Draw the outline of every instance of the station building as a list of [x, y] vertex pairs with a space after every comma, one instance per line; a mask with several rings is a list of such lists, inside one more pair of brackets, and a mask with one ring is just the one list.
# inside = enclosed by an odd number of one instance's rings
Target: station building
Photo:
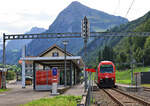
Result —
[[[23, 57], [20, 59], [26, 63], [28, 63], [32, 64], [33, 70], [32, 68], [33, 78], [33, 89], [36, 90], [50, 90], [52, 86], [52, 68], [56, 67], [58, 70], [58, 87], [61, 86], [63, 86], [65, 82], [64, 81], [65, 77], [64, 72], [65, 74], [64, 68], [65, 70], [64, 64], [65, 58], [65, 54], [66, 52], [66, 77], [67, 85], [70, 86], [74, 85], [80, 82], [80, 78], [82, 74], [82, 71], [84, 67], [84, 63], [81, 57], [82, 56], [75, 56], [67, 51], [65, 52], [64, 49], [63, 49], [56, 45], [51, 46], [51, 47], [44, 51], [36, 57]], [[22, 68], [22, 73], [26, 71], [24, 70], [28, 70], [27, 69]], [[23, 79], [22, 85], [24, 85], [25, 81]], [[25, 78], [25, 75], [21, 75], [24, 76]], [[21, 66], [24, 67], [26, 66]]]

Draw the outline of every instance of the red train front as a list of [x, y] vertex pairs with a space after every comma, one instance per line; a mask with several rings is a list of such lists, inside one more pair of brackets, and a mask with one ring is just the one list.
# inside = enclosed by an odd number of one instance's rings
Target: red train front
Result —
[[114, 64], [110, 61], [102, 61], [99, 63], [98, 70], [98, 85], [101, 87], [114, 87], [115, 85], [115, 68]]

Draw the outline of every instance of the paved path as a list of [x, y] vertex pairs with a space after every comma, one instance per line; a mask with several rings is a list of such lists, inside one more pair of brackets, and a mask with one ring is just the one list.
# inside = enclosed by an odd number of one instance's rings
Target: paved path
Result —
[[83, 93], [84, 95], [84, 85], [83, 84], [79, 84], [77, 85], [76, 85], [67, 90], [63, 95], [71, 95], [78, 96], [82, 96]]
[[[10, 91], [2, 93], [0, 93], [0, 106], [19, 106], [20, 104], [24, 104], [29, 102], [33, 100], [39, 99], [45, 97], [53, 97], [51, 96], [50, 96], [50, 92], [48, 91], [34, 91], [32, 86], [26, 86], [26, 88], [22, 89], [20, 82], [19, 84], [13, 83], [15, 84], [7, 84], [7, 88], [11, 89], [10, 90]], [[76, 85], [67, 90], [63, 95], [69, 95], [82, 96], [83, 93], [84, 95], [84, 85], [82, 84], [78, 84], [80, 85]]]
[[38, 99], [45, 97], [50, 97], [49, 94], [50, 96], [50, 92], [48, 91], [44, 92], [46, 91], [42, 92], [34, 91], [32, 87], [33, 86], [27, 86], [26, 88], [22, 89], [20, 84], [12, 85], [8, 84], [10, 85], [7, 85], [7, 88], [10, 88], [11, 90], [7, 92], [3, 93], [0, 93], [0, 106], [19, 106], [20, 104], [24, 104], [33, 100]]

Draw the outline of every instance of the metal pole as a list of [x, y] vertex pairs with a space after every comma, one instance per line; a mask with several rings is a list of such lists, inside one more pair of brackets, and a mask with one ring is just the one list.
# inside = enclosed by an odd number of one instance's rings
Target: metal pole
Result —
[[132, 40], [130, 36], [129, 40], [130, 48], [130, 60], [131, 72], [131, 85], [133, 85], [133, 62], [132, 49], [132, 41], [130, 40]]
[[6, 59], [5, 54], [5, 33], [3, 33], [3, 65], [2, 78], [2, 89], [6, 89], [6, 81], [5, 68], [6, 68], [5, 65], [5, 57]]
[[131, 76], [132, 86], [133, 84], [133, 62], [132, 64], [132, 69]]
[[136, 93], [137, 91], [137, 72], [136, 74]]
[[94, 81], [93, 83], [94, 79], [93, 72], [92, 74], [92, 104], [93, 102], [93, 91]]
[[93, 89], [93, 72], [91, 72], [91, 101], [93, 104], [93, 93], [92, 95]]
[[64, 53], [65, 51], [64, 56], [64, 75], [65, 73], [64, 80], [64, 86], [68, 85], [67, 84], [67, 79], [66, 66], [66, 46], [68, 43], [68, 41], [66, 40], [63, 41], [64, 47]]
[[90, 72], [90, 76], [89, 87], [89, 106], [90, 106], [91, 102], [91, 73], [93, 72]]
[[[22, 60], [22, 88], [25, 88], [25, 60]], [[24, 46], [22, 50], [22, 57], [25, 58], [26, 54], [25, 56], [25, 52], [26, 46]]]
[[[87, 54], [86, 53], [87, 40], [88, 39], [84, 39], [84, 55], [85, 59]], [[87, 89], [87, 73], [84, 69], [85, 75], [85, 93]], [[85, 64], [85, 70], [86, 68], [86, 62]]]
[[66, 80], [67, 79], [66, 76], [66, 44], [64, 45], [65, 53], [65, 60], [64, 61], [65, 65], [64, 63], [65, 69], [65, 87], [67, 85]]

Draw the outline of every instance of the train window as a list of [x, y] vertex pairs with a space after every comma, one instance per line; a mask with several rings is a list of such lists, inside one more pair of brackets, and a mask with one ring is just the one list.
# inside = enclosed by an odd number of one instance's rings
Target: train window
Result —
[[102, 65], [100, 68], [100, 72], [103, 73], [113, 73], [113, 66], [111, 65]]

